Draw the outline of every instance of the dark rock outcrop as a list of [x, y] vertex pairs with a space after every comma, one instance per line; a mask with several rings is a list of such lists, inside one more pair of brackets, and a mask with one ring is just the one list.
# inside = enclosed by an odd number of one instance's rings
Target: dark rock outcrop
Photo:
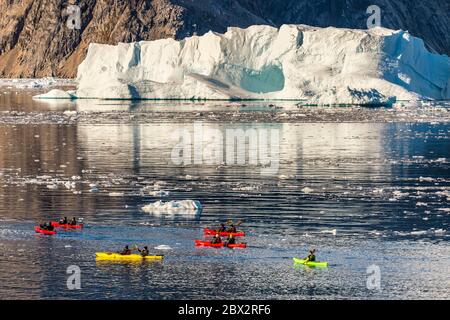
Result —
[[[431, 50], [450, 55], [450, 0], [413, 1], [409, 0], [218, 0], [25, 0], [0, 0], [0, 77], [37, 77], [48, 76], [75, 77], [78, 64], [85, 58], [87, 48], [90, 42], [113, 44], [132, 41], [151, 40], [170, 37], [181, 38], [196, 34], [200, 35], [210, 30], [224, 32], [228, 26], [246, 27], [253, 24], [267, 24], [277, 26], [286, 23], [299, 23], [317, 26], [330, 26], [356, 28], [366, 28], [367, 17], [366, 10], [369, 5], [376, 4], [382, 9], [382, 26], [394, 29], [409, 30], [411, 34], [422, 38]], [[81, 10], [81, 30], [67, 28], [66, 8], [71, 4], [77, 4]]]

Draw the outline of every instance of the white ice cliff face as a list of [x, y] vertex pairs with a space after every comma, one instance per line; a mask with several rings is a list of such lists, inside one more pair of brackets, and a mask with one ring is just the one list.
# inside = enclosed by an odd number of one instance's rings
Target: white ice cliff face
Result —
[[78, 87], [75, 95], [79, 98], [126, 99], [286, 99], [304, 100], [311, 104], [357, 104], [388, 103], [397, 100], [450, 99], [450, 57], [427, 52], [422, 40], [411, 36], [407, 32], [378, 28], [367, 30], [310, 27], [303, 25], [284, 25], [279, 29], [268, 26], [252, 26], [246, 29], [231, 28], [224, 34], [210, 32], [202, 36], [195, 36], [179, 41], [168, 39], [113, 45], [90, 44], [86, 59], [78, 66]]

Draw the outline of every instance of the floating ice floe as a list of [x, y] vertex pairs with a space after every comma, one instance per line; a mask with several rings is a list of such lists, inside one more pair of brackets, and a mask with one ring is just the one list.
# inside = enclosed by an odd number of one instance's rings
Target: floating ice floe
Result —
[[395, 235], [404, 236], [423, 236], [425, 235], [430, 236], [434, 235], [439, 236], [443, 235], [447, 232], [446, 231], [445, 229], [438, 229], [430, 228], [432, 229], [424, 230], [414, 230], [409, 232], [405, 232], [395, 231], [394, 232]]
[[277, 177], [281, 180], [286, 180], [295, 178], [295, 175], [280, 175]]
[[337, 234], [337, 230], [335, 229], [331, 229], [333, 230], [322, 230], [321, 233], [323, 233], [335, 235]]
[[416, 206], [428, 206], [428, 204], [423, 202], [418, 202], [417, 201]]
[[76, 111], [71, 110], [67, 110], [62, 113], [66, 116], [73, 117], [71, 116], [75, 116], [79, 113]]
[[161, 190], [157, 190], [149, 192], [150, 195], [154, 197], [166, 197], [170, 195], [170, 192], [169, 191]]
[[76, 97], [75, 96], [68, 92], [63, 90], [57, 89], [53, 89], [46, 93], [33, 96], [34, 99], [73, 99]]
[[246, 186], [242, 186], [232, 187], [231, 190], [236, 191], [254, 191], [259, 189], [259, 186], [255, 185], [248, 185]]
[[201, 212], [202, 206], [200, 202], [196, 200], [175, 200], [164, 202], [160, 200], [142, 207], [142, 211], [149, 213], [159, 213], [163, 212], [172, 213], [177, 213], [184, 214], [182, 213], [191, 214], [195, 214]]
[[110, 192], [108, 195], [111, 197], [123, 197], [124, 195], [124, 193], [122, 192]]
[[173, 248], [168, 245], [161, 245], [154, 247], [154, 249], [159, 250], [173, 250], [171, 249]]
[[427, 231], [423, 230], [421, 231], [411, 231], [410, 234], [413, 235], [423, 235], [427, 234]]
[[421, 177], [423, 176], [419, 177], [419, 181], [424, 182], [431, 182], [435, 181], [435, 179], [431, 177]]
[[409, 195], [409, 193], [400, 191], [401, 190], [395, 190], [394, 192], [393, 190], [393, 195], [396, 197], [404, 197]]
[[308, 187], [303, 187], [305, 188], [301, 189], [302, 192], [307, 194], [310, 193], [314, 192], [314, 191], [313, 189]]
[[64, 182], [64, 185], [66, 189], [75, 189], [76, 187], [76, 183], [72, 181], [68, 181]]

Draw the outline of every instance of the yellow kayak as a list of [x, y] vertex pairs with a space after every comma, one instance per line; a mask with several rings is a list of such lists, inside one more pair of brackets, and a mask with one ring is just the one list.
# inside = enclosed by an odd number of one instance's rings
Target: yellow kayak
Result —
[[96, 255], [96, 259], [99, 260], [129, 260], [133, 261], [144, 260], [161, 260], [165, 257], [161, 255], [146, 256], [143, 256], [138, 254], [124, 255], [118, 253], [106, 252], [97, 252]]
[[293, 258], [294, 263], [297, 264], [302, 264], [307, 266], [318, 267], [328, 267], [328, 262], [309, 261], [303, 260], [305, 259]]

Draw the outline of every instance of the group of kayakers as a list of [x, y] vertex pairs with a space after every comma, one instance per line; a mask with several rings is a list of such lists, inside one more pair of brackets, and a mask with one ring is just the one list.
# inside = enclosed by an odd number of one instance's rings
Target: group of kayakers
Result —
[[[140, 249], [140, 248], [136, 246], [135, 250], [137, 250], [143, 257], [148, 256], [150, 255], [149, 250], [147, 246], [144, 246], [143, 249]], [[126, 245], [122, 251], [118, 253], [122, 255], [131, 255], [133, 250], [130, 249], [128, 245]]]
[[[219, 228], [216, 229], [216, 232], [211, 240], [212, 245], [213, 244], [219, 244], [223, 243], [225, 247], [232, 244], [236, 244], [236, 235], [238, 231], [237, 232], [236, 226], [232, 223], [230, 223], [228, 227], [223, 223], [221, 223]], [[316, 249], [312, 249], [310, 250], [309, 251], [308, 256], [304, 259], [305, 263], [311, 262], [315, 262], [316, 260]], [[226, 240], [222, 240], [221, 235], [221, 234], [225, 233], [229, 234], [228, 235]]]
[[219, 228], [217, 230], [218, 233], [225, 232], [236, 233], [237, 231], [236, 227], [232, 222], [228, 227], [228, 229], [224, 223], [221, 223]]
[[69, 222], [67, 217], [65, 217], [59, 220], [59, 224], [66, 225], [77, 225], [77, 220], [74, 216], [71, 221], [70, 220]]
[[224, 242], [225, 247], [226, 246], [230, 244], [235, 244], [236, 242], [235, 236], [233, 234], [229, 234], [226, 240], [224, 241], [222, 241], [222, 239], [220, 235], [220, 233], [216, 233], [213, 237], [211, 241], [212, 244], [219, 244], [223, 242]]
[[52, 223], [53, 222], [45, 223], [46, 222], [39, 224], [40, 229], [50, 231], [54, 231], [55, 228], [54, 227]]
[[[74, 216], [70, 222], [67, 217], [63, 217], [65, 218], [61, 218], [58, 222], [59, 225], [67, 225], [76, 226], [77, 224], [77, 220]], [[52, 221], [51, 221], [47, 223], [45, 222], [42, 223], [38, 226], [43, 230], [52, 231], [54, 231], [55, 227], [55, 223]]]
[[[211, 240], [211, 244], [222, 244], [227, 247], [231, 245], [237, 245], [236, 236], [242, 236], [245, 234], [242, 232], [238, 232], [235, 224], [231, 223], [228, 223], [228, 227], [225, 223], [221, 223], [219, 227], [215, 230], [206, 230], [209, 232], [208, 234], [214, 235]], [[70, 222], [66, 216], [56, 223], [51, 221], [48, 223], [43, 223], [38, 226], [43, 230], [50, 231], [55, 231], [55, 226], [62, 225], [67, 225], [76, 226], [78, 222], [74, 216]], [[123, 250], [117, 253], [124, 255], [132, 255], [134, 251], [138, 251], [140, 255], [144, 257], [151, 255], [147, 246], [145, 246], [141, 249], [137, 246], [132, 250], [127, 244]], [[316, 262], [316, 249], [311, 249], [308, 254], [308, 256], [304, 259], [304, 263], [312, 262]], [[221, 234], [227, 237], [225, 240], [222, 239]]]
[[[228, 227], [224, 224], [226, 223], [221, 223], [219, 228], [217, 228], [216, 233], [211, 240], [212, 245], [213, 244], [217, 244], [224, 243], [224, 246], [233, 245], [231, 244], [236, 244], [236, 239], [235, 234], [237, 233], [237, 229], [235, 225], [231, 222]], [[226, 239], [227, 240], [222, 240], [221, 233], [229, 233]]]

